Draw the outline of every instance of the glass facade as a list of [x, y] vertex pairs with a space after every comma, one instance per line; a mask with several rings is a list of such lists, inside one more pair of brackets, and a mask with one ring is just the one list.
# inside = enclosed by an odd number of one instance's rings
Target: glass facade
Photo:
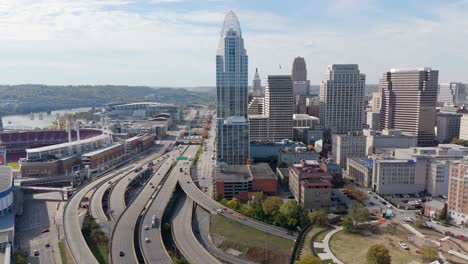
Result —
[[231, 11], [226, 16], [221, 33], [216, 60], [217, 111], [217, 160], [225, 162], [232, 165], [245, 164], [249, 156], [249, 129], [247, 119], [248, 91], [248, 57], [245, 50], [240, 25], [235, 14]]

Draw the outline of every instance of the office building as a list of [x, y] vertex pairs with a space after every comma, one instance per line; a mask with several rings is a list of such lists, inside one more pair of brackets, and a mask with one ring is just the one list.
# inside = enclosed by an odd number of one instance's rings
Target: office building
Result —
[[307, 97], [306, 100], [306, 113], [309, 115], [313, 116], [320, 117], [320, 97], [316, 95], [310, 95], [310, 97]]
[[353, 181], [361, 186], [368, 188], [372, 187], [373, 160], [364, 157], [362, 158], [347, 158], [347, 166], [345, 174], [344, 172], [344, 177]]
[[454, 138], [459, 138], [460, 130], [461, 119], [463, 115], [458, 113], [452, 113], [440, 112], [436, 114], [437, 128], [437, 141], [440, 143], [448, 143]]
[[468, 140], [468, 113], [464, 113], [462, 117], [461, 116], [460, 127], [459, 138], [464, 140]]
[[381, 131], [369, 129], [364, 129], [363, 134], [366, 138], [366, 156], [380, 153], [380, 150], [386, 148], [408, 148], [417, 146], [417, 136], [413, 134], [409, 133], [404, 133], [400, 130], [394, 129], [385, 129]]
[[379, 84], [382, 91], [381, 120], [381, 129], [399, 129], [404, 132], [415, 133], [418, 137], [418, 146], [433, 146], [435, 138], [434, 128], [435, 122], [435, 113], [437, 97], [438, 79], [438, 71], [427, 68], [422, 68], [418, 69], [393, 69], [385, 73]]
[[265, 96], [265, 113], [269, 118], [269, 140], [278, 141], [284, 139], [292, 139], [293, 111], [293, 100], [291, 76], [287, 75], [271, 75], [267, 77]]
[[252, 97], [248, 105], [248, 115], [263, 115], [264, 109], [263, 111], [264, 103], [264, 97], [262, 96], [256, 96]]
[[326, 210], [331, 207], [331, 195], [332, 185], [330, 181], [333, 177], [324, 169], [322, 164], [314, 160], [309, 161], [304, 159], [300, 164], [295, 164], [289, 167], [289, 188], [291, 193], [299, 204], [310, 210], [320, 209], [324, 209]]
[[378, 112], [380, 112], [382, 100], [382, 90], [379, 88], [373, 92], [371, 100], [370, 99], [369, 104], [371, 111]]
[[274, 142], [293, 138], [293, 104], [292, 83], [290, 75], [271, 75], [267, 76], [266, 83], [263, 111], [262, 115], [249, 115], [249, 123], [252, 128], [250, 131], [250, 141], [270, 141]]
[[308, 103], [310, 99], [315, 98], [317, 97], [313, 95], [295, 95], [294, 98], [294, 113], [297, 114], [307, 114], [308, 110]]
[[466, 159], [462, 161], [453, 162], [451, 165], [450, 170], [449, 188], [448, 195], [448, 215], [453, 223], [464, 226], [466, 226], [468, 222], [468, 202], [467, 204], [468, 196], [468, 160]]
[[299, 141], [302, 142], [307, 145], [315, 145], [315, 142], [322, 139], [323, 135], [323, 126], [319, 124], [313, 124], [312, 127], [293, 127], [293, 137], [295, 141]]
[[256, 69], [252, 85], [252, 95], [255, 96], [261, 96], [263, 94], [261, 84], [261, 80], [259, 76], [258, 69], [257, 67]]
[[216, 160], [235, 165], [245, 164], [249, 157], [249, 127], [247, 118], [248, 106], [248, 57], [244, 46], [244, 42], [239, 22], [234, 12], [230, 11], [226, 16], [222, 27], [216, 59], [216, 76], [217, 98], [217, 119]]
[[372, 129], [373, 130], [381, 130], [380, 125], [380, 111], [366, 111], [366, 116], [368, 128]]
[[437, 101], [445, 106], [448, 106], [453, 105], [458, 106], [462, 105], [466, 103], [466, 99], [467, 93], [466, 95], [465, 86], [467, 85], [457, 82], [453, 82], [449, 83], [442, 83], [439, 85]]
[[305, 127], [310, 128], [317, 124], [319, 124], [319, 119], [316, 117], [305, 114], [293, 114], [293, 127]]
[[347, 164], [347, 158], [358, 157], [365, 157], [366, 143], [366, 138], [362, 132], [350, 132], [346, 134], [334, 134], [332, 140], [332, 156], [335, 161], [339, 165], [343, 168], [346, 168]]
[[320, 93], [320, 120], [326, 131], [324, 138], [329, 139], [330, 134], [339, 134], [346, 133], [350, 131], [359, 131], [362, 129], [363, 121], [364, 99], [365, 75], [360, 72], [357, 64], [334, 64], [328, 66], [326, 79], [321, 82]]
[[296, 57], [294, 60], [292, 70], [292, 75], [291, 75], [293, 83], [293, 90], [294, 96], [299, 95], [306, 95], [310, 93], [310, 82], [307, 78], [307, 71], [306, 64], [304, 58], [300, 57]]

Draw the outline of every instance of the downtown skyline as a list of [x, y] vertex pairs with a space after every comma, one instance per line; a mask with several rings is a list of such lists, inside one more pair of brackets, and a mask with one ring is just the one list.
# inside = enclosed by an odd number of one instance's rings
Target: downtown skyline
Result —
[[[0, 27], [1, 41], [0, 45], [4, 58], [0, 66], [2, 84], [40, 83], [49, 85], [72, 84], [117, 84], [159, 86], [215, 86], [213, 56], [217, 41], [220, 24], [225, 13], [232, 9], [243, 23], [245, 36], [250, 55], [249, 69], [259, 68], [263, 78], [268, 74], [290, 74], [293, 59], [298, 56], [304, 57], [308, 64], [308, 76], [314, 86], [324, 78], [326, 66], [333, 63], [356, 63], [367, 76], [368, 84], [377, 84], [382, 72], [390, 68], [407, 68], [429, 66], [440, 70], [440, 82], [460, 81], [467, 83], [468, 79], [463, 63], [468, 59], [468, 52], [463, 45], [468, 38], [466, 30], [458, 30], [468, 28], [467, 11], [468, 1], [453, 1], [441, 3], [434, 1], [424, 1], [424, 10], [420, 9], [421, 0], [408, 3], [403, 1], [337, 0], [325, 4], [318, 1], [293, 1], [287, 4], [268, 4], [263, 1], [248, 3], [240, 1], [184, 1], [180, 0], [144, 1], [119, 0], [105, 1], [88, 0], [77, 3], [65, 0], [47, 0], [40, 2], [26, 0], [18, 0], [0, 4], [0, 24], [8, 26]], [[254, 71], [249, 71], [249, 81], [253, 79]]]

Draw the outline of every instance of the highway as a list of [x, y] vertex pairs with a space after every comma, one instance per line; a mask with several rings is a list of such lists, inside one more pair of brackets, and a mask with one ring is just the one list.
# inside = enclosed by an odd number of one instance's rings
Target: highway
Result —
[[81, 226], [78, 215], [78, 211], [80, 203], [83, 198], [87, 193], [101, 184], [106, 183], [110, 179], [120, 174], [120, 171], [100, 177], [84, 186], [79, 191], [74, 194], [65, 206], [63, 219], [64, 229], [67, 244], [69, 248], [70, 252], [76, 263], [98, 264], [98, 263], [88, 246], [81, 231]]
[[[102, 202], [105, 192], [110, 188], [112, 188], [112, 185], [106, 184], [102, 184], [96, 190], [91, 198], [90, 205], [90, 210], [91, 216], [95, 218], [97, 223], [99, 224], [102, 231], [109, 235], [109, 227], [108, 218], [106, 214], [103, 209]], [[129, 168], [123, 169], [117, 172], [117, 176], [113, 178], [114, 181], [119, 180], [129, 174], [130, 174], [134, 167], [133, 166]]]
[[[156, 228], [151, 228], [152, 217], [154, 216], [158, 219], [161, 220], [166, 207], [170, 200], [179, 179], [178, 174], [180, 174], [180, 167], [184, 172], [189, 172], [193, 161], [179, 161], [159, 191], [159, 193], [153, 201], [144, 215], [140, 227], [140, 245], [145, 262], [148, 263], [168, 264], [172, 262], [163, 243], [161, 232], [161, 222], [157, 221], [158, 227]], [[184, 155], [194, 157], [198, 149], [198, 145], [195, 145], [188, 148]], [[150, 243], [144, 242], [147, 237], [150, 241]], [[151, 227], [149, 230], [145, 230], [145, 226]]]
[[[81, 231], [81, 225], [78, 214], [78, 210], [81, 202], [88, 192], [97, 188], [104, 184], [108, 185], [107, 182], [120, 175], [122, 171], [133, 169], [132, 163], [111, 173], [102, 176], [81, 187], [70, 199], [65, 205], [63, 219], [63, 224], [66, 242], [71, 254], [75, 261], [75, 263], [88, 263], [86, 264], [98, 263], [88, 246]], [[150, 156], [145, 159], [151, 160], [155, 157]]]
[[[155, 186], [160, 185], [163, 179], [170, 170], [175, 159], [177, 157], [184, 152], [177, 149], [170, 152], [169, 157], [165, 160], [163, 165], [152, 175], [150, 179], [134, 199], [130, 206], [125, 209], [117, 221], [112, 232], [111, 241], [111, 263], [134, 263], [138, 262], [137, 256], [135, 250], [134, 239], [134, 230], [135, 230], [138, 218], [147, 205], [151, 198], [155, 197], [157, 188]], [[153, 185], [149, 185], [150, 181]]]
[[[135, 178], [139, 176], [142, 172], [135, 172], [133, 171], [127, 175], [126, 179], [121, 178], [115, 180], [119, 182], [117, 182], [112, 189], [110, 193], [109, 200], [109, 206], [110, 214], [113, 220], [114, 221], [119, 218], [125, 209], [126, 208], [125, 197], [126, 192], [129, 186]], [[161, 166], [162, 162], [162, 158], [160, 158], [165, 152], [168, 149], [169, 143], [168, 141], [162, 141], [162, 148], [158, 150], [158, 152], [134, 164], [135, 168], [139, 166], [146, 168], [147, 163], [154, 160], [155, 165], [155, 171]], [[167, 157], [169, 156], [165, 155]]]
[[194, 203], [190, 198], [183, 196], [179, 202], [180, 203], [172, 220], [172, 232], [175, 243], [177, 247], [182, 253], [186, 260], [190, 263], [211, 263], [209, 264], [222, 263], [211, 255], [199, 242], [196, 238], [193, 232], [192, 227], [192, 220]]

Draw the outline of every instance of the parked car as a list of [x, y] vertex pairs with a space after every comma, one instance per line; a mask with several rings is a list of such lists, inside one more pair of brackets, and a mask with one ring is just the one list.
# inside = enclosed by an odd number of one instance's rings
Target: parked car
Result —
[[414, 219], [410, 217], [405, 217], [405, 221], [408, 222], [414, 222]]
[[34, 256], [39, 256], [39, 254], [40, 254], [38, 250], [34, 250], [33, 253]]
[[447, 236], [449, 236], [453, 237], [454, 235], [455, 234], [450, 231], [446, 231], [443, 233]]
[[121, 252], [120, 250], [119, 255], [121, 257], [125, 256], [125, 254], [122, 250]]
[[467, 241], [468, 239], [466, 236], [460, 234], [456, 236], [457, 238], [463, 241]]
[[409, 250], [409, 247], [404, 243], [400, 241], [399, 244], [404, 250]]

